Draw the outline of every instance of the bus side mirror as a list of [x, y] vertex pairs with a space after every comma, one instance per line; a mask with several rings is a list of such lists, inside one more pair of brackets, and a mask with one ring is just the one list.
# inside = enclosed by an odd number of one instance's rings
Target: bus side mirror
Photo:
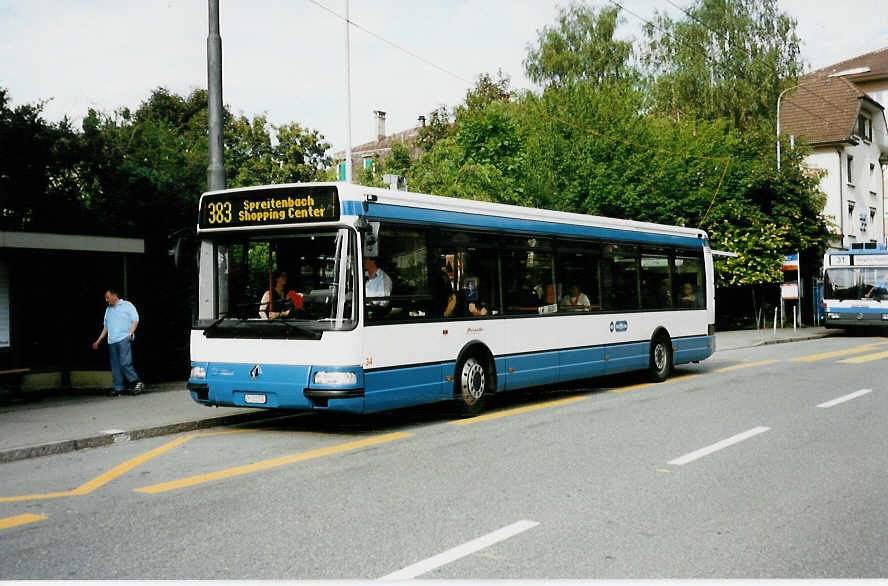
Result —
[[169, 243], [168, 253], [172, 260], [174, 267], [181, 268], [194, 256], [194, 249], [195, 237], [191, 229], [183, 229], [172, 233], [168, 237], [168, 245]]
[[369, 222], [363, 217], [358, 219], [356, 227], [363, 237], [363, 252], [364, 256], [376, 257], [379, 253], [379, 236], [380, 222]]

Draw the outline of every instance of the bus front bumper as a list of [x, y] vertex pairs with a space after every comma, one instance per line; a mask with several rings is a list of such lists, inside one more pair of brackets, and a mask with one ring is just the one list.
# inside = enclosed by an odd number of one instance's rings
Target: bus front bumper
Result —
[[192, 399], [198, 403], [210, 406], [277, 408], [308, 410], [316, 409], [355, 412], [364, 412], [364, 383], [363, 370], [360, 366], [332, 367], [289, 365], [270, 365], [203, 363], [192, 363], [205, 373], [205, 378], [190, 378], [187, 387]]
[[823, 325], [827, 328], [838, 327], [888, 327], [888, 306], [886, 306], [885, 314], [880, 311], [840, 311], [832, 310], [825, 313]]

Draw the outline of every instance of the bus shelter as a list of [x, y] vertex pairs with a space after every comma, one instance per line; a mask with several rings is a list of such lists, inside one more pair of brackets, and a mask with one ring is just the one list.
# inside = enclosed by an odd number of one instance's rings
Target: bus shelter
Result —
[[106, 351], [92, 351], [91, 344], [101, 331], [104, 308], [103, 292], [109, 287], [116, 287], [123, 298], [140, 289], [140, 263], [146, 250], [143, 239], [47, 233], [0, 231], [0, 387], [22, 391], [74, 387], [110, 386]]

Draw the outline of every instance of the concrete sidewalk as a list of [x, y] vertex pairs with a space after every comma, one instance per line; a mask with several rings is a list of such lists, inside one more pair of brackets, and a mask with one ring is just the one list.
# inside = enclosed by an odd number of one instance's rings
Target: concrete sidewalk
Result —
[[13, 395], [0, 395], [0, 463], [106, 445], [117, 442], [133, 440], [255, 420], [280, 415], [270, 410], [208, 407], [195, 403], [185, 389], [185, 381], [147, 385], [144, 392], [136, 396], [124, 395], [110, 398], [105, 390], [62, 390], [43, 392], [30, 392]]
[[[280, 416], [282, 412], [274, 410], [205, 407], [194, 402], [185, 388], [185, 381], [148, 385], [145, 392], [136, 396], [109, 397], [104, 391], [62, 390], [39, 393], [0, 394], [0, 463], [106, 445], [117, 442], [140, 439]], [[778, 330], [776, 337], [771, 330], [748, 330], [716, 333], [717, 352], [768, 344], [821, 338], [841, 331], [818, 328], [802, 328], [795, 331], [791, 329]]]
[[716, 351], [730, 350], [772, 344], [816, 339], [844, 333], [842, 329], [827, 329], [823, 327], [803, 327], [795, 330], [791, 328], [777, 329], [776, 332], [772, 329], [726, 331], [716, 333]]

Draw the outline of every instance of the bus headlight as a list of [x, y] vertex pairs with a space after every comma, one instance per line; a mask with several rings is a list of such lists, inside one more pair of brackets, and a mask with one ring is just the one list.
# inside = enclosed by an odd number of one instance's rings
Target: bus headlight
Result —
[[314, 376], [314, 384], [334, 386], [339, 385], [353, 385], [357, 383], [357, 377], [355, 372], [345, 371], [317, 371]]
[[828, 316], [829, 319], [839, 319], [839, 314], [835, 313], [829, 313]]
[[882, 314], [881, 319], [884, 320], [888, 320], [888, 314]]
[[201, 366], [194, 366], [191, 368], [190, 377], [192, 379], [202, 379], [206, 378], [206, 368]]

